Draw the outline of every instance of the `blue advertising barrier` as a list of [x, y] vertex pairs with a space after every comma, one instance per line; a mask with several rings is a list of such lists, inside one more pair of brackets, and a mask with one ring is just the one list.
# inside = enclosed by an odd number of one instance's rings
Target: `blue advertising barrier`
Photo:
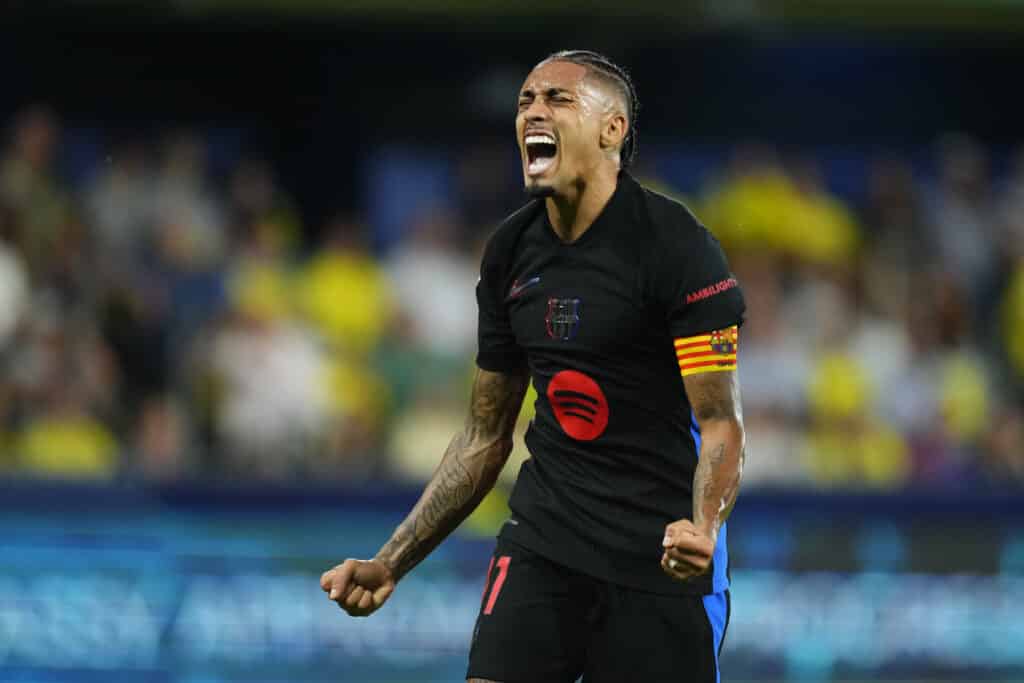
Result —
[[[230, 490], [189, 486], [162, 489], [8, 482], [0, 484], [0, 681], [136, 681], [177, 683], [358, 681], [366, 683], [463, 680], [468, 642], [479, 605], [492, 539], [456, 534], [404, 581], [386, 607], [367, 619], [350, 619], [325, 599], [317, 584], [320, 573], [347, 556], [372, 556], [414, 501], [418, 491], [382, 486], [349, 491], [293, 489]], [[965, 498], [844, 496], [745, 493], [730, 523], [734, 608], [723, 657], [723, 680], [1024, 680], [1024, 510], [1017, 496]]]

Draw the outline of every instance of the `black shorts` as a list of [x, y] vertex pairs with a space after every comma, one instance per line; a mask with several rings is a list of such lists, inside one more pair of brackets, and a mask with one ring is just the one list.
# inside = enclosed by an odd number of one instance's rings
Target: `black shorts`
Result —
[[554, 563], [518, 545], [500, 538], [488, 573], [470, 651], [467, 677], [488, 679], [502, 683], [572, 683], [582, 676], [584, 683], [684, 683], [718, 683], [718, 658], [729, 617], [729, 591], [707, 596], [655, 594], [611, 584]]

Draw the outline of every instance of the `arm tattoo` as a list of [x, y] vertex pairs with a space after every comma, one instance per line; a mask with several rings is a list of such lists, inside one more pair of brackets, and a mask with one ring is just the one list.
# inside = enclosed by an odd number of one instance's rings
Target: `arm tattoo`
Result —
[[493, 486], [512, 448], [512, 434], [529, 380], [525, 370], [512, 374], [497, 373], [478, 370], [473, 390], [469, 415], [464, 430], [455, 436], [417, 504], [376, 557], [390, 568], [396, 580], [402, 577], [424, 558], [468, 516]]
[[452, 457], [444, 459], [444, 465], [438, 469], [434, 478], [435, 494], [425, 501], [419, 516], [413, 520], [413, 535], [417, 536], [419, 531], [425, 531], [440, 526], [452, 505], [461, 505], [471, 499], [476, 486], [473, 475], [461, 461], [458, 450], [449, 449]]
[[696, 374], [684, 378], [686, 390], [701, 430], [702, 444], [693, 484], [693, 521], [699, 527], [717, 535], [718, 530], [733, 508], [738, 494], [745, 451], [738, 382], [734, 372]]
[[725, 444], [719, 444], [718, 449], [709, 454], [710, 459], [710, 463], [712, 467], [716, 466], [723, 460], [725, 452]]
[[468, 436], [488, 438], [505, 436], [511, 437], [529, 381], [525, 368], [522, 373], [517, 375], [508, 375], [478, 370], [471, 399], [470, 413], [467, 419], [465, 432]]
[[741, 415], [738, 380], [735, 372], [713, 372], [695, 374], [684, 378], [686, 392], [698, 422], [716, 419], [726, 419]]

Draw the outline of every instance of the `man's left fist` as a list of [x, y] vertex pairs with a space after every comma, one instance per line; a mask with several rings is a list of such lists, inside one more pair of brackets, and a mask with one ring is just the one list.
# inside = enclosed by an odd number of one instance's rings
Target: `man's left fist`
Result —
[[664, 551], [661, 561], [661, 565], [666, 574], [675, 579], [684, 581], [706, 573], [710, 568], [716, 542], [715, 538], [695, 526], [692, 521], [684, 519], [674, 522], [666, 527], [663, 543]]

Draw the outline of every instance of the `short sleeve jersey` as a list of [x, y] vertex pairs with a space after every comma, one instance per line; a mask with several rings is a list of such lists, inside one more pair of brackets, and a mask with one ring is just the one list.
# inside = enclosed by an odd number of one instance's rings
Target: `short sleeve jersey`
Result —
[[622, 172], [615, 192], [592, 226], [574, 243], [563, 243], [552, 229], [542, 200], [534, 200], [507, 219], [486, 246], [477, 293], [479, 308], [479, 368], [506, 373], [528, 366], [537, 395], [536, 414], [524, 438], [531, 456], [522, 466], [510, 502], [512, 515], [500, 535], [570, 568], [613, 582], [654, 592], [705, 594], [722, 589], [725, 579], [725, 534], [721, 532], [713, 571], [690, 582], [673, 581], [660, 570], [661, 540], [667, 523], [692, 516], [692, 483], [699, 452], [699, 437], [678, 366], [673, 340], [741, 325], [746, 305], [717, 241], [682, 204], [647, 189]]

